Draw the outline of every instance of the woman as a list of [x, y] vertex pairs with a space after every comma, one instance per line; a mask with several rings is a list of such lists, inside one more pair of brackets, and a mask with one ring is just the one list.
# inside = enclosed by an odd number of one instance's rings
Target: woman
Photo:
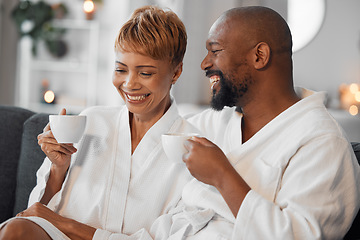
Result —
[[[192, 132], [197, 131], [178, 115], [176, 107], [170, 96], [170, 89], [182, 73], [182, 62], [186, 47], [187, 38], [185, 28], [180, 19], [172, 12], [149, 6], [136, 10], [120, 31], [115, 44], [116, 59], [113, 83], [126, 105], [120, 108], [108, 107], [95, 107], [85, 110], [82, 114], [87, 116], [87, 128], [84, 136], [75, 149], [74, 145], [58, 144], [54, 138], [48, 124], [38, 139], [39, 144], [47, 157], [38, 172], [37, 185], [30, 195], [29, 208], [7, 223], [0, 233], [3, 239], [15, 235], [19, 238], [50, 239], [100, 239], [115, 238], [136, 233], [136, 236], [144, 235], [157, 217], [165, 213], [179, 202], [182, 188], [191, 179], [190, 175], [183, 164], [174, 164], [166, 158], [161, 145], [161, 134], [168, 132]], [[64, 109], [60, 114], [65, 114]], [[145, 231], [136, 232], [140, 229]]]

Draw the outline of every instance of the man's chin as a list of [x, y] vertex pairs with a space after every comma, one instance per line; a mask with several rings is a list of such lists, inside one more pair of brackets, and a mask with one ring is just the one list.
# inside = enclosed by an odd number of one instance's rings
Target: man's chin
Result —
[[213, 97], [210, 104], [211, 108], [217, 111], [221, 111], [225, 106], [219, 99], [216, 99], [213, 95]]
[[224, 106], [220, 107], [221, 106], [217, 106], [211, 105], [211, 108], [216, 111], [220, 111], [223, 110]]
[[220, 89], [217, 90], [213, 89], [213, 93], [211, 101], [211, 106], [214, 110], [219, 111], [223, 110], [225, 106], [231, 107], [236, 106], [236, 101], [237, 103], [236, 96], [237, 92], [236, 89], [232, 89], [230, 85], [225, 84], [225, 81], [220, 81]]
[[236, 106], [236, 102], [234, 98], [228, 97], [230, 96], [228, 95], [232, 93], [226, 94], [220, 93], [221, 94], [213, 95], [213, 96], [211, 100], [210, 105], [214, 110], [219, 111], [223, 110], [225, 106], [229, 107], [233, 107]]

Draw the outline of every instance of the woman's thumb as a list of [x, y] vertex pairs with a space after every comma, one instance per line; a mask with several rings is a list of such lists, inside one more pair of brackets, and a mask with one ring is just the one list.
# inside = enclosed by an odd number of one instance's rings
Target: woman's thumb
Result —
[[63, 107], [59, 113], [59, 115], [66, 115], [66, 109], [64, 108]]

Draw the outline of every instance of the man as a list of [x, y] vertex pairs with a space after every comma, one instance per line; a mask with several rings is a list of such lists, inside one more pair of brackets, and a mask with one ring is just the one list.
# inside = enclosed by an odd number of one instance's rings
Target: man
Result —
[[182, 197], [183, 205], [174, 211], [170, 233], [173, 237], [182, 235], [202, 239], [230, 238], [235, 239], [341, 239], [348, 230], [359, 207], [360, 195], [358, 189], [360, 182], [360, 170], [352, 149], [343, 132], [327, 111], [323, 103], [324, 93], [315, 93], [303, 99], [297, 96], [293, 87], [292, 66], [292, 43], [290, 30], [282, 17], [272, 10], [264, 7], [247, 7], [233, 9], [226, 12], [211, 27], [206, 44], [208, 54], [200, 65], [210, 79], [213, 93], [212, 106], [217, 111], [209, 110], [188, 119], [203, 132], [208, 139], [195, 137], [187, 142], [189, 153], [184, 156], [184, 161], [192, 175], [197, 179], [185, 186]]

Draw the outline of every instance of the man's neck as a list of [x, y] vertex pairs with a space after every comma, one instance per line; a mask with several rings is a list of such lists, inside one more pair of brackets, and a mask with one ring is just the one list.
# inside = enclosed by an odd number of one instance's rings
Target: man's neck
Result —
[[[263, 99], [258, 103], [254, 101], [241, 108], [243, 114], [242, 125], [242, 141], [243, 143], [247, 141], [260, 130], [277, 116], [294, 104], [300, 100], [300, 99], [296, 94], [292, 94], [292, 95], [286, 98], [273, 98], [274, 100], [267, 100]], [[237, 106], [237, 111], [239, 108]]]

